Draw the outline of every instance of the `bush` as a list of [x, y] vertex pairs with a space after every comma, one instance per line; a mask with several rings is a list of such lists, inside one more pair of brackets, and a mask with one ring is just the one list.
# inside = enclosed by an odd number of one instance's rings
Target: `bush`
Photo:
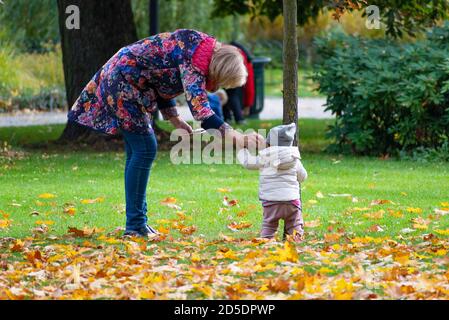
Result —
[[328, 135], [335, 140], [330, 147], [331, 151], [350, 152], [366, 155], [387, 155], [411, 154], [416, 150], [431, 150], [443, 147], [449, 140], [449, 23], [429, 32], [424, 39], [408, 44], [402, 44], [388, 39], [370, 40], [333, 33], [326, 38], [319, 38], [316, 42], [321, 59], [318, 65], [318, 70], [314, 77], [319, 84], [319, 91], [327, 96], [327, 109], [333, 112], [336, 116], [335, 124], [329, 128]]
[[18, 85], [17, 73], [15, 69], [11, 67], [13, 64], [14, 54], [12, 49], [5, 45], [1, 45], [0, 48], [0, 96], [5, 95], [12, 89]]

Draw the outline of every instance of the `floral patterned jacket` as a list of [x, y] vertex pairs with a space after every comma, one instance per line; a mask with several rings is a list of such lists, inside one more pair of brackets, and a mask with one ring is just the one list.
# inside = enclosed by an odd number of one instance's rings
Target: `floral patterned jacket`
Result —
[[119, 129], [141, 134], [147, 134], [152, 132], [151, 123], [151, 113], [158, 108], [165, 119], [178, 115], [173, 98], [185, 92], [187, 102], [195, 120], [201, 121], [204, 129], [219, 129], [227, 125], [210, 109], [206, 89], [206, 79], [216, 39], [206, 34], [193, 30], [181, 29], [171, 33], [162, 33], [139, 41], [121, 49], [98, 71], [84, 89], [68, 114], [69, 121], [74, 121], [80, 124], [105, 133], [115, 135]]

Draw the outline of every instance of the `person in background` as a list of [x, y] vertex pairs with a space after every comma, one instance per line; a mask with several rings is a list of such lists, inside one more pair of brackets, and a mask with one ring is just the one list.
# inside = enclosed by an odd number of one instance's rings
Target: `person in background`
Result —
[[210, 106], [211, 108], [214, 112], [220, 119], [224, 120], [223, 113], [223, 106], [227, 103], [228, 99], [228, 97], [225, 90], [221, 89], [213, 93], [208, 93], [208, 97]]
[[225, 90], [229, 99], [228, 103], [223, 106], [223, 110], [224, 120], [227, 122], [231, 122], [233, 114], [236, 123], [241, 124], [245, 123], [244, 116], [249, 115], [251, 107], [254, 105], [255, 99], [255, 85], [254, 72], [252, 62], [252, 57], [245, 47], [236, 42], [231, 42], [231, 45], [238, 48], [243, 58], [245, 66], [247, 70], [248, 76], [246, 84], [241, 87], [233, 88]]

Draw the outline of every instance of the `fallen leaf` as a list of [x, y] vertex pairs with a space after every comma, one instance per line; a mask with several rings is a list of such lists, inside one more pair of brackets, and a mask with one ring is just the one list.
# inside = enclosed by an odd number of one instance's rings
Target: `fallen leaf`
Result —
[[412, 219], [413, 224], [413, 228], [416, 229], [426, 230], [428, 227], [429, 222], [430, 224], [430, 220], [426, 220], [420, 217], [418, 218], [416, 218]]
[[64, 209], [64, 213], [66, 213], [72, 216], [75, 215], [76, 211], [76, 208], [72, 207], [69, 207]]
[[280, 292], [285, 293], [289, 292], [290, 286], [290, 284], [288, 280], [284, 280], [284, 279], [279, 278], [275, 280], [274, 281], [270, 279], [267, 286], [269, 290], [275, 293], [279, 293]]
[[384, 210], [378, 210], [380, 211], [370, 213], [366, 213], [362, 215], [365, 217], [371, 219], [382, 219], [385, 212]]
[[317, 227], [321, 225], [321, 223], [319, 219], [315, 219], [317, 220], [306, 221], [305, 223], [305, 227], [309, 228], [313, 228]]
[[82, 229], [83, 230], [73, 227], [69, 227], [68, 229], [68, 233], [70, 233], [77, 237], [87, 237], [91, 236], [96, 233], [99, 233], [105, 230], [102, 229], [96, 228], [95, 227], [93, 228], [86, 227]]
[[223, 200], [223, 205], [227, 206], [228, 207], [236, 206], [238, 204], [238, 200], [229, 200], [228, 197], [225, 196]]
[[197, 229], [197, 227], [193, 225], [192, 226], [186, 227], [184, 227], [179, 230], [182, 234], [186, 235], [190, 235], [194, 233]]
[[51, 220], [38, 220], [34, 223], [37, 225], [53, 225], [55, 222]]
[[379, 199], [377, 200], [373, 200], [370, 205], [373, 206], [377, 205], [390, 204], [394, 204], [393, 202], [389, 200]]
[[319, 198], [324, 198], [324, 196], [322, 192], [320, 191], [319, 190], [316, 194], [316, 197]]
[[449, 229], [444, 230], [438, 229], [434, 231], [437, 233], [443, 235], [449, 235]]
[[253, 225], [252, 224], [247, 222], [241, 222], [239, 223], [235, 222], [231, 222], [227, 227], [231, 230], [235, 232], [236, 231], [244, 229], [249, 228]]
[[239, 211], [237, 214], [238, 217], [243, 217], [247, 215], [247, 212], [245, 211]]
[[405, 210], [410, 213], [420, 214], [424, 211], [420, 208], [409, 207]]
[[382, 227], [376, 224], [374, 225], [373, 225], [370, 227], [368, 229], [369, 232], [382, 232], [385, 230]]
[[49, 199], [56, 198], [56, 195], [49, 193], [42, 193], [44, 194], [40, 194], [38, 197], [42, 199]]
[[80, 201], [82, 205], [83, 204], [91, 204], [104, 202], [105, 198], [103, 197], [97, 197], [99, 198], [91, 199], [83, 199]]
[[338, 241], [341, 237], [341, 235], [336, 233], [331, 233], [333, 234], [325, 234], [324, 237], [325, 242], [334, 242]]
[[173, 197], [167, 197], [167, 198], [163, 200], [159, 203], [161, 203], [161, 205], [173, 204], [177, 202], [177, 199]]
[[160, 202], [161, 205], [166, 206], [173, 209], [178, 210], [178, 211], [182, 209], [179, 205], [175, 204], [177, 203], [177, 199], [173, 197], [168, 197]]

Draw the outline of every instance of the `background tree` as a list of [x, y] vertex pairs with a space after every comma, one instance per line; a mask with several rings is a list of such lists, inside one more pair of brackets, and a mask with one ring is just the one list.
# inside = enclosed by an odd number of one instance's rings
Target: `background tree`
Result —
[[[339, 19], [346, 11], [361, 10], [371, 5], [377, 5], [380, 10], [380, 20], [386, 25], [387, 35], [400, 38], [405, 32], [412, 36], [416, 31], [432, 25], [443, 18], [447, 17], [449, 5], [448, 0], [413, 0], [409, 1], [395, 0], [374, 0], [370, 1], [362, 0], [256, 0], [249, 1], [245, 0], [215, 0], [213, 14], [215, 16], [224, 16], [236, 14], [248, 14], [253, 17], [266, 16], [271, 20], [284, 13], [284, 93], [284, 123], [298, 122], [298, 111], [297, 102], [298, 98], [297, 83], [298, 75], [297, 71], [298, 55], [297, 41], [292, 38], [296, 36], [296, 21], [299, 25], [303, 25], [311, 19], [315, 18], [325, 10], [334, 10], [334, 19]], [[292, 11], [296, 12], [297, 18]]]
[[[103, 0], [99, 1], [85, 0], [58, 0], [59, 23], [63, 56], [63, 61], [67, 100], [69, 107], [74, 103], [85, 86], [92, 77], [121, 47], [137, 41], [137, 35], [130, 0]], [[61, 142], [81, 141], [86, 142], [97, 141], [100, 134], [74, 123], [68, 123], [60, 139]], [[80, 29], [69, 30], [66, 26], [66, 8], [70, 5], [77, 5], [80, 10]]]

